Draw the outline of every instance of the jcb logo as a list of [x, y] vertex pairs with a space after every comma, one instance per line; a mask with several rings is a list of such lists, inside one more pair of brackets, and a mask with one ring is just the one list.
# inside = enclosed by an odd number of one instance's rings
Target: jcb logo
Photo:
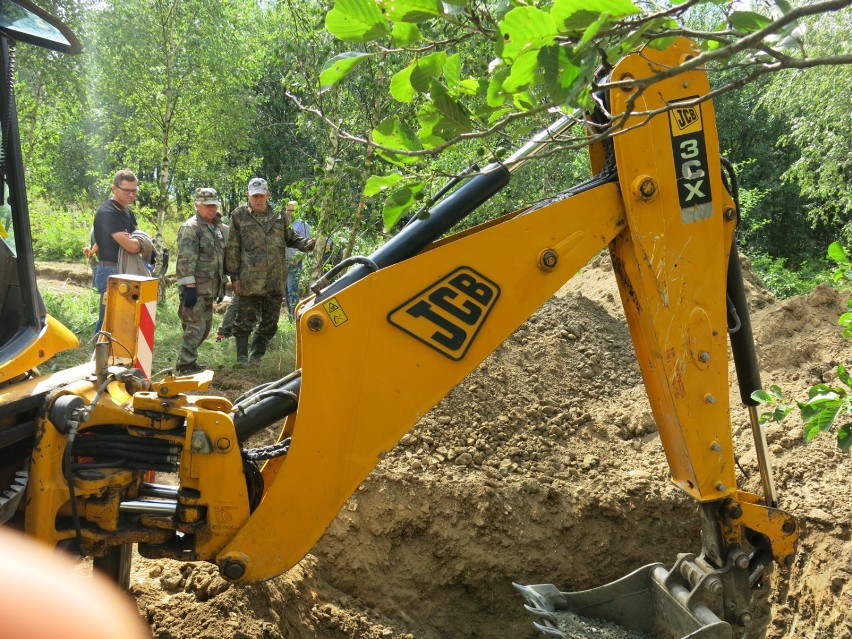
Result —
[[699, 120], [698, 110], [694, 107], [688, 108], [677, 108], [672, 111], [674, 121], [679, 130], [683, 130]]
[[387, 319], [390, 323], [453, 360], [459, 360], [463, 358], [501, 293], [498, 285], [468, 267], [460, 267], [390, 312]]

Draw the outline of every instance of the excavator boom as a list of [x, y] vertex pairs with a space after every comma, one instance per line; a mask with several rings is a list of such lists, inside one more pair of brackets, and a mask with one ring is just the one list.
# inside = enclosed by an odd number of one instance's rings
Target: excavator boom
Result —
[[[597, 615], [620, 609], [630, 592], [631, 606], [661, 612], [640, 625], [666, 636], [728, 638], [748, 624], [752, 588], [770, 563], [790, 564], [798, 535], [795, 520], [778, 509], [767, 462], [764, 471], [765, 496], [746, 493], [737, 486], [728, 395], [728, 333], [732, 330], [737, 369], [747, 372], [744, 397], [757, 378], [734, 247], [738, 210], [730, 180], [725, 181], [706, 74], [694, 68], [672, 78], [661, 77], [647, 89], [615, 90], [600, 96], [601, 111], [588, 122], [621, 121], [610, 140], [591, 147], [595, 177], [547, 202], [451, 235], [452, 228], [509, 181], [511, 172], [576, 120], [567, 116], [508, 160], [484, 168], [369, 257], [355, 258], [345, 276], [324, 278], [297, 310], [297, 370], [283, 379], [262, 384], [234, 402], [204, 394], [213, 373], [153, 380], [150, 365], [158, 282], [150, 278], [112, 277], [107, 290], [105, 326], [89, 365], [40, 376], [35, 367], [74, 341], [45, 314], [36, 287], [16, 127], [2, 131], [10, 160], [2, 177], [9, 187], [16, 242], [0, 242], [0, 282], [6, 295], [1, 315], [16, 320], [0, 345], [0, 436], [3, 521], [51, 545], [68, 547], [109, 567], [118, 579], [126, 578], [128, 549], [134, 543], [142, 555], [216, 563], [223, 577], [237, 584], [264, 580], [290, 569], [309, 552], [359, 485], [407, 431], [600, 251], [609, 250], [639, 363], [675, 485], [698, 503], [703, 534], [698, 554], [683, 553], [671, 570], [654, 563], [614, 585], [587, 594], [563, 593], [550, 585], [520, 586], [543, 631], [560, 637], [559, 611], [590, 609]], [[611, 79], [650, 79], [696, 55], [692, 42], [681, 38], [663, 52], [646, 47], [625, 57], [611, 72]], [[76, 41], [61, 27], [44, 18], [48, 35], [20, 35], [26, 41], [74, 52]], [[244, 444], [254, 432], [283, 421], [277, 444], [248, 450]], [[13, 95], [3, 96], [4, 120], [15, 121]], [[156, 471], [175, 474], [173, 486], [153, 482]], [[8, 74], [9, 33], [2, 32], [3, 67]], [[29, 2], [4, 4], [25, 11]]]

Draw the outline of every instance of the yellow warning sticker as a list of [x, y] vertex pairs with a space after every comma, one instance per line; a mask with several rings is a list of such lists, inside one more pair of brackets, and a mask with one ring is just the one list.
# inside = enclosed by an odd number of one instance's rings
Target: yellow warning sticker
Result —
[[339, 326], [348, 321], [348, 318], [340, 305], [336, 299], [333, 297], [322, 303], [323, 308], [325, 309], [335, 327]]

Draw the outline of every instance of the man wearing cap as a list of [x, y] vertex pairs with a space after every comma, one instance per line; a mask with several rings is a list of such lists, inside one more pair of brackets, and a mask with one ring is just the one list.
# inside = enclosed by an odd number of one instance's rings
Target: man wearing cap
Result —
[[231, 222], [226, 251], [225, 271], [231, 278], [234, 291], [240, 298], [238, 313], [232, 331], [235, 339], [238, 365], [249, 363], [249, 338], [251, 337], [251, 360], [258, 360], [265, 354], [268, 343], [276, 333], [281, 307], [286, 290], [287, 270], [285, 251], [287, 247], [295, 247], [303, 251], [311, 251], [316, 241], [298, 235], [290, 228], [285, 215], [277, 213], [268, 201], [269, 191], [266, 180], [256, 177], [249, 180], [247, 192], [249, 204], [237, 207], [231, 214]]
[[212, 312], [214, 299], [224, 296], [224, 264], [225, 238], [217, 221], [220, 204], [217, 192], [212, 188], [196, 188], [195, 193], [195, 214], [181, 226], [178, 233], [176, 275], [180, 298], [179, 316], [184, 329], [184, 333], [176, 365], [177, 375], [188, 375], [203, 371], [206, 367], [197, 362], [198, 347], [209, 335], [212, 324]]

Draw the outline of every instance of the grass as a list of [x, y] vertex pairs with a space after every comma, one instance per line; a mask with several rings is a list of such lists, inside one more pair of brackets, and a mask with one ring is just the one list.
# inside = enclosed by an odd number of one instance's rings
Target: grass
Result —
[[[92, 335], [98, 312], [98, 295], [93, 291], [77, 295], [58, 295], [45, 290], [43, 296], [48, 312], [77, 335], [81, 343], [79, 348], [56, 355], [45, 368], [54, 371], [72, 367], [89, 360], [92, 353]], [[183, 330], [177, 314], [178, 300], [176, 288], [170, 287], [166, 293], [166, 301], [158, 304], [156, 318], [153, 370], [155, 379], [173, 368], [179, 351]], [[276, 335], [268, 346], [267, 353], [260, 362], [252, 365], [251, 373], [258, 383], [279, 378], [291, 372], [295, 363], [295, 326], [286, 319], [286, 312], [283, 312]], [[216, 331], [223, 318], [222, 314], [214, 313], [212, 334], [199, 348], [199, 362], [217, 370], [232, 369], [236, 358], [234, 340], [230, 338], [219, 343], [215, 342]]]

